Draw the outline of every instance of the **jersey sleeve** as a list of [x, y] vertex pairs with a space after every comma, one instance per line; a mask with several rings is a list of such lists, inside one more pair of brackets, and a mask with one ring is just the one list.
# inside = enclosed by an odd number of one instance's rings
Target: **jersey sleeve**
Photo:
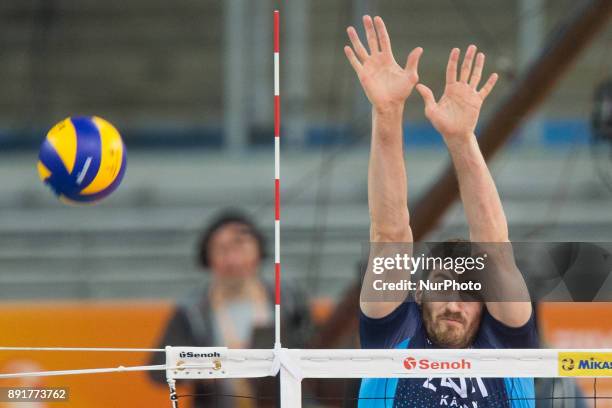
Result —
[[534, 311], [532, 310], [530, 318], [523, 326], [517, 327], [512, 327], [508, 326], [494, 318], [485, 308], [483, 319], [481, 325], [481, 329], [489, 340], [496, 348], [539, 348], [539, 341]]
[[406, 301], [396, 308], [393, 312], [386, 316], [378, 319], [368, 317], [360, 310], [360, 340], [362, 348], [373, 349], [379, 349], [394, 348], [400, 343], [413, 336], [420, 323], [420, 313], [415, 302], [411, 301]]

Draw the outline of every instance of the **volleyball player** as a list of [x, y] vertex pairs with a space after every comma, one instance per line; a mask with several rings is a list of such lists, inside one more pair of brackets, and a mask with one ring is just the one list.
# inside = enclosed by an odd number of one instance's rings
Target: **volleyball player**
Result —
[[[354, 27], [347, 28], [352, 47], [346, 46], [344, 50], [372, 106], [372, 135], [368, 177], [368, 197], [371, 221], [370, 238], [373, 243], [411, 243], [413, 239], [407, 203], [407, 181], [403, 150], [402, 119], [405, 102], [415, 87], [425, 101], [425, 115], [444, 139], [455, 169], [472, 242], [509, 243], [508, 227], [498, 192], [481, 153], [474, 133], [482, 104], [496, 84], [497, 74], [493, 75], [480, 87], [485, 58], [473, 45], [469, 46], [458, 73], [460, 49], [452, 49], [448, 62], [444, 95], [436, 102], [431, 89], [420, 83], [417, 68], [423, 50], [417, 47], [410, 53], [404, 66], [398, 65], [393, 56], [389, 37], [382, 19], [364, 16], [363, 21], [368, 47], [363, 46]], [[427, 301], [427, 293], [420, 292], [413, 298], [392, 302], [368, 302], [364, 283], [360, 305], [360, 339], [363, 348], [537, 348], [537, 335], [531, 302], [491, 302]], [[535, 407], [533, 379], [476, 378], [406, 379], [367, 379], [362, 381], [359, 406], [364, 407], [492, 407]], [[504, 270], [502, 279], [522, 279], [511, 256], [500, 251], [497, 260]]]

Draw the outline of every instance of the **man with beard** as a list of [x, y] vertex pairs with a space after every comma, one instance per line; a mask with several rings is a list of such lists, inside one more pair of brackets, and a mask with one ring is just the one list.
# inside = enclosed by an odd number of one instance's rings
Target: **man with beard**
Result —
[[[407, 203], [407, 186], [403, 152], [402, 118], [405, 101], [415, 86], [425, 102], [425, 114], [444, 139], [456, 171], [461, 197], [468, 222], [471, 242], [492, 243], [509, 247], [508, 227], [499, 196], [474, 134], [482, 103], [491, 91], [497, 79], [494, 73], [479, 90], [485, 57], [473, 44], [468, 47], [457, 79], [459, 49], [452, 50], [448, 61], [444, 94], [437, 102], [428, 86], [418, 83], [417, 66], [423, 50], [417, 47], [410, 53], [403, 68], [394, 59], [388, 34], [381, 17], [364, 16], [363, 21], [367, 38], [368, 50], [361, 42], [354, 28], [349, 26], [348, 33], [352, 46], [343, 49], [372, 105], [373, 126], [368, 177], [368, 197], [371, 221], [370, 238], [373, 244], [388, 243], [413, 243]], [[386, 348], [432, 349], [441, 348], [537, 348], [537, 336], [532, 307], [528, 299], [512, 302], [473, 302], [431, 300], [428, 293], [419, 291], [414, 298], [380, 302], [367, 297], [371, 278], [365, 276], [361, 298], [360, 335], [362, 347], [379, 349]], [[361, 383], [359, 407], [479, 407], [535, 407], [533, 379], [476, 378], [406, 379], [366, 379]], [[499, 248], [491, 254], [500, 270], [500, 287], [509, 282], [524, 288], [524, 284], [509, 252]], [[450, 272], [443, 270], [432, 270], [429, 279], [435, 279]], [[444, 252], [452, 243], [446, 243], [436, 250]]]

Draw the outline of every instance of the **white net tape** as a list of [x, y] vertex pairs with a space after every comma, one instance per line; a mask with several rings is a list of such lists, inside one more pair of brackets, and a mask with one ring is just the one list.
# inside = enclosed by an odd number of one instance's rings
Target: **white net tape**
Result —
[[[612, 349], [589, 350], [585, 349], [438, 349], [396, 349], [392, 350], [348, 349], [281, 349], [277, 350], [177, 347], [166, 347], [167, 365], [181, 368], [167, 370], [167, 378], [172, 379], [261, 377], [276, 374], [281, 365], [299, 379], [306, 378], [388, 378], [457, 377], [507, 377], [511, 378], [532, 377], [574, 377], [579, 376], [612, 377]], [[577, 364], [573, 369], [563, 369], [563, 360], [567, 354], [589, 359], [591, 355], [610, 355], [610, 363], [602, 365], [600, 369], [579, 369]], [[199, 370], [188, 365], [200, 365], [206, 361], [217, 368], [210, 370]], [[414, 367], [412, 361], [417, 363]]]

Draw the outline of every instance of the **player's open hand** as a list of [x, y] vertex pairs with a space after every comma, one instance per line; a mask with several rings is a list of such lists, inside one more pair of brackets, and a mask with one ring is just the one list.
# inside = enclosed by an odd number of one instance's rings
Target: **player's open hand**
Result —
[[[481, 78], [485, 59], [485, 55], [481, 52], [476, 55], [477, 49], [475, 45], [469, 45], [459, 75], [459, 80], [457, 80], [457, 70], [460, 51], [456, 47], [451, 51], [447, 67], [445, 92], [437, 103], [432, 92], [426, 85], [417, 84], [417, 90], [423, 98], [425, 103], [425, 115], [432, 123], [435, 128], [440, 132], [447, 142], [469, 136], [474, 133], [482, 104], [493, 88], [498, 78], [497, 74], [492, 74], [482, 88], [478, 91], [478, 86]], [[475, 64], [473, 65], [475, 55]]]
[[405, 67], [399, 66], [393, 56], [389, 37], [382, 18], [378, 17], [372, 18], [366, 15], [363, 19], [369, 51], [362, 43], [354, 27], [348, 27], [347, 31], [353, 48], [345, 46], [344, 51], [355, 71], [369, 100], [376, 109], [382, 111], [395, 108], [402, 107], [418, 81], [417, 71], [419, 59], [423, 51], [420, 47], [415, 49], [409, 54]]

